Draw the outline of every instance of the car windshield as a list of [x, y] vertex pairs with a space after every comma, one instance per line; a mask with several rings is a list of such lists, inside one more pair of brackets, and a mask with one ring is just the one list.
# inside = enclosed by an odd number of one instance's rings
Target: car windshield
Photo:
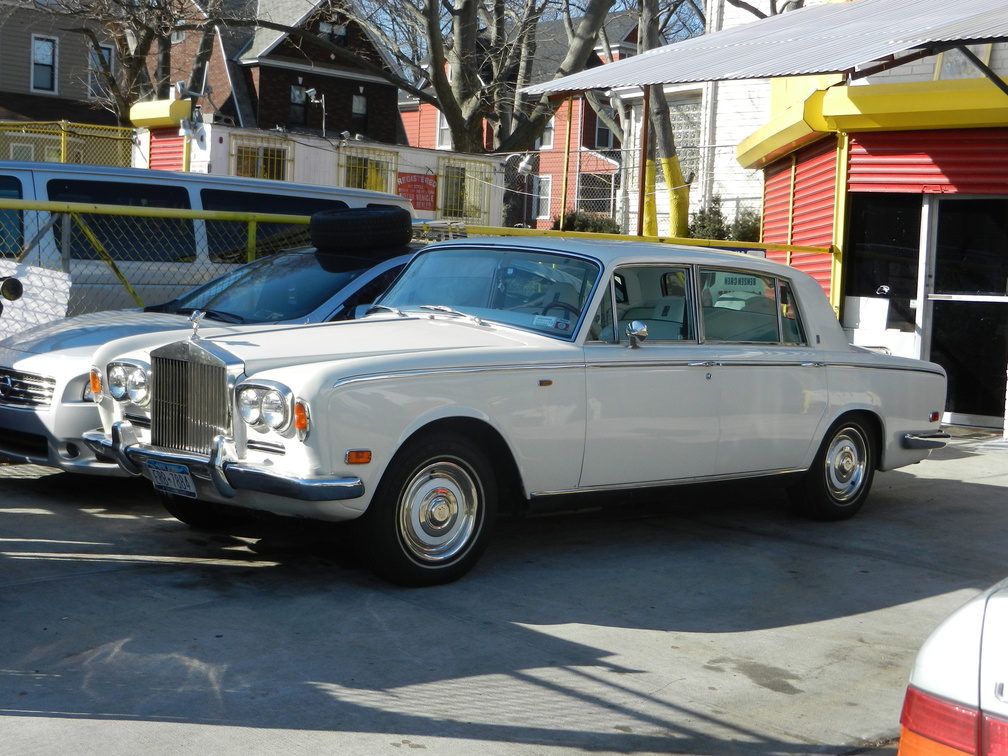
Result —
[[321, 306], [332, 296], [374, 265], [378, 261], [323, 253], [311, 249], [276, 254], [242, 266], [169, 302], [146, 308], [151, 311], [185, 314], [198, 310], [206, 312], [208, 317], [229, 322], [259, 323], [293, 320], [305, 317]]
[[434, 248], [417, 256], [394, 285], [378, 302], [381, 306], [402, 311], [425, 308], [427, 312], [441, 311], [447, 314], [464, 314], [484, 320], [507, 324], [571, 340], [599, 277], [601, 267], [595, 262], [584, 258], [516, 249], [454, 246], [450, 248]]

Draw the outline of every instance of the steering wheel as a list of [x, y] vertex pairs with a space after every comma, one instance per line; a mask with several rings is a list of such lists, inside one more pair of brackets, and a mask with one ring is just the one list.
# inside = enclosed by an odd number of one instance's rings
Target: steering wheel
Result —
[[574, 306], [559, 300], [549, 304], [542, 310], [541, 314], [544, 315], [551, 309], [558, 308], [565, 310], [572, 314], [576, 318], [580, 316], [581, 310]]

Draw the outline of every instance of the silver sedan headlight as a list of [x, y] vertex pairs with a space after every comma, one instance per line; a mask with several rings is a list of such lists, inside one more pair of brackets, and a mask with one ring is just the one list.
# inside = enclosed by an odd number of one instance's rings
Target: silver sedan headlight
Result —
[[236, 401], [238, 413], [245, 423], [254, 427], [263, 427], [279, 431], [285, 430], [290, 424], [293, 410], [293, 393], [284, 385], [271, 382], [241, 384], [236, 391]]
[[148, 365], [138, 362], [118, 361], [109, 364], [107, 370], [107, 379], [108, 391], [112, 398], [120, 402], [129, 402], [142, 406], [147, 404], [150, 399], [150, 369]]

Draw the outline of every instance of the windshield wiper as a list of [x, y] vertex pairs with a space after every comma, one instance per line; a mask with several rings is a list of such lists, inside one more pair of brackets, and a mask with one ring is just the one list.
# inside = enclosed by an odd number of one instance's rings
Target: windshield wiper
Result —
[[474, 321], [478, 325], [484, 325], [484, 323], [479, 317], [468, 314], [443, 305], [421, 305], [420, 308], [423, 309], [470, 319]]
[[378, 304], [373, 304], [366, 310], [365, 315], [367, 315], [380, 310], [391, 312], [400, 317], [408, 317], [408, 315], [398, 308], [386, 305]]
[[195, 312], [202, 312], [204, 316], [212, 319], [234, 324], [239, 324], [247, 322], [242, 316], [224, 311], [208, 309], [188, 307], [189, 308], [182, 308], [172, 311], [172, 314], [186, 315], [190, 315]]

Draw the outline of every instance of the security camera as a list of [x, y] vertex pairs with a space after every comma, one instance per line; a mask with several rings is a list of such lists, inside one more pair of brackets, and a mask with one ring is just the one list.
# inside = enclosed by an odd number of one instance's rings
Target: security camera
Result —
[[350, 139], [352, 135], [349, 131], [344, 131], [340, 133], [340, 137], [344, 140], [346, 140]]
[[317, 95], [317, 90], [314, 88], [308, 88], [305, 93], [309, 98], [314, 99]]

